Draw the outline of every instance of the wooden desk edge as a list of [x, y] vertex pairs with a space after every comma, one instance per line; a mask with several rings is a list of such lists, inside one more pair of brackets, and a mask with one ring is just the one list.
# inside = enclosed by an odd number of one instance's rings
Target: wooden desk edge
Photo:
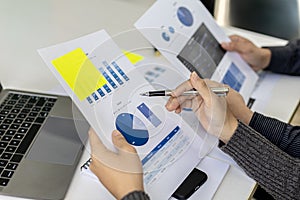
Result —
[[300, 126], [300, 100], [299, 100], [298, 104], [293, 113], [289, 121], [289, 123], [296, 126]]

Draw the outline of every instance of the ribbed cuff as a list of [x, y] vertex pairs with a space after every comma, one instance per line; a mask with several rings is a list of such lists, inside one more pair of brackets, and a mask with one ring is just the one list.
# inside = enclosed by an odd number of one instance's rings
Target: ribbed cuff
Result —
[[143, 191], [134, 191], [128, 194], [120, 200], [150, 200], [150, 197]]
[[259, 113], [255, 112], [254, 113], [250, 121], [249, 126], [271, 141], [274, 144], [278, 146], [284, 146], [282, 139], [284, 131], [286, 130], [287, 124], [276, 119], [269, 117], [267, 117]]
[[269, 64], [266, 70], [269, 70], [273, 72], [280, 73], [285, 73], [286, 69], [286, 67], [281, 65], [288, 65], [286, 64], [290, 62], [290, 57], [286, 55], [289, 55], [288, 52], [291, 51], [290, 47], [286, 46], [280, 46], [278, 47], [268, 47], [271, 51], [271, 59]]

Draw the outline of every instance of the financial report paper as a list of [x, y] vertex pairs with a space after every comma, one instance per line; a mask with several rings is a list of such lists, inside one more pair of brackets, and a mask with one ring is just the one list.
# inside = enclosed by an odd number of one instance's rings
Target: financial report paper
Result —
[[[212, 145], [205, 143], [195, 132], [179, 115], [167, 111], [164, 107], [166, 101], [162, 98], [149, 98], [140, 96], [140, 93], [153, 89], [151, 85], [139, 73], [130, 62], [107, 33], [103, 30], [63, 43], [37, 50], [48, 67], [63, 87], [90, 124], [95, 130], [102, 141], [109, 149], [114, 150], [111, 139], [111, 132], [115, 129], [119, 129], [126, 139], [130, 144], [134, 145], [143, 164], [145, 189], [153, 199], [168, 199], [171, 195], [184, 179], [201, 160], [205, 154], [202, 150], [210, 150], [204, 145]], [[161, 185], [165, 187], [161, 191]]]
[[188, 78], [192, 71], [197, 72], [200, 77], [214, 80], [228, 85], [232, 88], [241, 93], [245, 101], [247, 102], [255, 86], [258, 76], [238, 54], [234, 52], [227, 52], [221, 48], [220, 42], [229, 42], [230, 40], [223, 31], [217, 24], [209, 12], [199, 0], [166, 0], [162, 1], [156, 1], [151, 8], [147, 10], [141, 18], [135, 23], [135, 27], [143, 34], [146, 39], [162, 53], [175, 68]]

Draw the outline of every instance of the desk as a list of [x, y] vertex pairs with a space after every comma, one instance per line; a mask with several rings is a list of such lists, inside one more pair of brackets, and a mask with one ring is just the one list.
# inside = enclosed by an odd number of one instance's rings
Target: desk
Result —
[[291, 124], [294, 125], [300, 126], [300, 101], [299, 99], [299, 103], [296, 110], [295, 111], [290, 121]]
[[[39, 91], [44, 92], [51, 90], [59, 85], [55, 78], [47, 68], [37, 53], [36, 49], [72, 39], [100, 29], [105, 28], [111, 35], [115, 35], [123, 31], [133, 28], [134, 23], [155, 0], [132, 0], [128, 1], [120, 0], [91, 0], [82, 2], [71, 0], [45, 0], [41, 1], [29, 0], [25, 1], [19, 0], [12, 0], [2, 3], [0, 10], [0, 22], [5, 28], [1, 31], [0, 42], [3, 50], [2, 53], [0, 79], [5, 87]], [[243, 172], [234, 162], [230, 162], [231, 166], [222, 183], [216, 193], [213, 199], [249, 199], [257, 184]], [[75, 200], [88, 199], [92, 200], [105, 199], [113, 199], [103, 186], [91, 181], [85, 177], [79, 174], [79, 166], [87, 160], [90, 155], [85, 150], [65, 199], [68, 200]], [[258, 44], [262, 45], [277, 44], [284, 44], [284, 41], [254, 33], [230, 27], [223, 28], [228, 34], [237, 33], [253, 39]], [[228, 162], [230, 159], [217, 150], [212, 152], [209, 156]], [[0, 200], [16, 200], [20, 198], [0, 196]]]

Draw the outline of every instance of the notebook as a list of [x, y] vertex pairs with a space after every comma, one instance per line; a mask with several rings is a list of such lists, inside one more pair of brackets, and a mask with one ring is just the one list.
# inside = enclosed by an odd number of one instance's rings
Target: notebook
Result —
[[83, 149], [83, 145], [87, 138], [87, 133], [89, 126], [85, 120], [72, 104], [72, 101], [67, 97], [52, 95], [5, 89], [1, 86], [0, 93], [0, 195], [5, 195], [39, 199], [63, 199], [67, 191]]

